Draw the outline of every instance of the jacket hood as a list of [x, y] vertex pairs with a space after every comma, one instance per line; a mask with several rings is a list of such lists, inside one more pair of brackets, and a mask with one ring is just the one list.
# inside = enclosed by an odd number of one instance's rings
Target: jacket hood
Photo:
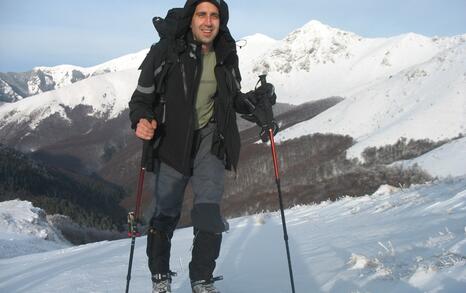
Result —
[[229, 16], [229, 10], [228, 6], [226, 2], [222, 0], [187, 0], [184, 7], [185, 11], [185, 16], [190, 19], [191, 19], [194, 13], [196, 7], [199, 3], [204, 2], [210, 2], [215, 5], [219, 8], [220, 16], [220, 30], [224, 31], [228, 31], [227, 24], [228, 24]]
[[[188, 0], [183, 8], [173, 8], [169, 10], [165, 18], [157, 17], [153, 17], [153, 24], [161, 39], [182, 40], [181, 42], [177, 43], [177, 51], [179, 52], [183, 51], [184, 45], [184, 41], [192, 42], [194, 41], [185, 38], [189, 35], [191, 19], [197, 5], [205, 0]], [[224, 0], [213, 0], [208, 2], [210, 2], [219, 7], [220, 17], [220, 29], [219, 33], [214, 41], [214, 47], [219, 48], [218, 52], [220, 60], [226, 59], [231, 52], [236, 52], [236, 47], [235, 42], [228, 29], [227, 25], [229, 17], [228, 10], [228, 6]]]

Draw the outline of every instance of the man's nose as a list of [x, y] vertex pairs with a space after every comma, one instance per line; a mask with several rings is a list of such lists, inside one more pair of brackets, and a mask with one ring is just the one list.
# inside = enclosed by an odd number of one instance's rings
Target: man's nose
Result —
[[205, 24], [210, 26], [212, 23], [212, 17], [211, 16], [207, 16], [205, 19]]

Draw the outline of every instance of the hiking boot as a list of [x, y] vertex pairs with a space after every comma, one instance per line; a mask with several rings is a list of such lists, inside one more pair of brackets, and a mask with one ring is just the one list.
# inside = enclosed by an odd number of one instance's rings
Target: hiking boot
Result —
[[153, 289], [152, 293], [171, 293], [171, 283], [172, 279], [171, 278], [172, 274], [171, 272], [167, 274], [157, 274], [152, 277], [153, 285]]
[[157, 281], [159, 282], [153, 282], [153, 289], [152, 293], [171, 293], [171, 284], [170, 280], [166, 279], [168, 280]]
[[192, 289], [192, 293], [220, 293], [220, 291], [214, 286], [214, 282], [211, 280], [208, 281], [204, 280], [201, 280], [197, 281], [192, 281], [191, 284]]

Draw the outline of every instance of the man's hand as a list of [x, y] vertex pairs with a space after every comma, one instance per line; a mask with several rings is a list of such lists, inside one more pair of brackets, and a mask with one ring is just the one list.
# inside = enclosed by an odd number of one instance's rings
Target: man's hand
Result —
[[155, 131], [157, 127], [157, 122], [154, 120], [150, 121], [146, 119], [142, 118], [138, 122], [137, 126], [136, 131], [135, 133], [137, 137], [142, 139], [145, 140], [150, 140], [154, 137]]

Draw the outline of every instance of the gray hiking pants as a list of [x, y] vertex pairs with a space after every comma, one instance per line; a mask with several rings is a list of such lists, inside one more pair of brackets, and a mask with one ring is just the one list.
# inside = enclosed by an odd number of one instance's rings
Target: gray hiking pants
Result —
[[155, 164], [155, 207], [147, 240], [147, 251], [149, 267], [153, 276], [160, 274], [167, 274], [169, 270], [171, 243], [172, 236], [180, 217], [184, 193], [187, 185], [190, 180], [194, 196], [193, 208], [190, 212], [195, 234], [193, 244], [192, 259], [189, 265], [191, 280], [210, 280], [215, 266], [215, 262], [219, 255], [222, 238], [221, 233], [227, 229], [220, 212], [220, 204], [224, 191], [224, 185], [225, 167], [223, 162], [211, 153], [212, 140], [216, 125], [210, 122], [207, 126], [195, 133], [193, 152], [193, 169], [192, 176], [186, 176], [160, 161]]
[[193, 204], [191, 215], [193, 225], [196, 229], [207, 232], [218, 233], [225, 231], [225, 225], [220, 212], [220, 205], [224, 191], [224, 183], [225, 169], [224, 162], [211, 153], [212, 140], [216, 125], [213, 123], [209, 123], [203, 128], [195, 132], [195, 151], [192, 176], [186, 176], [166, 164], [162, 162], [157, 162], [155, 168], [155, 208], [151, 222], [151, 226], [170, 235], [176, 227], [180, 215], [185, 189], [190, 180], [194, 195]]

